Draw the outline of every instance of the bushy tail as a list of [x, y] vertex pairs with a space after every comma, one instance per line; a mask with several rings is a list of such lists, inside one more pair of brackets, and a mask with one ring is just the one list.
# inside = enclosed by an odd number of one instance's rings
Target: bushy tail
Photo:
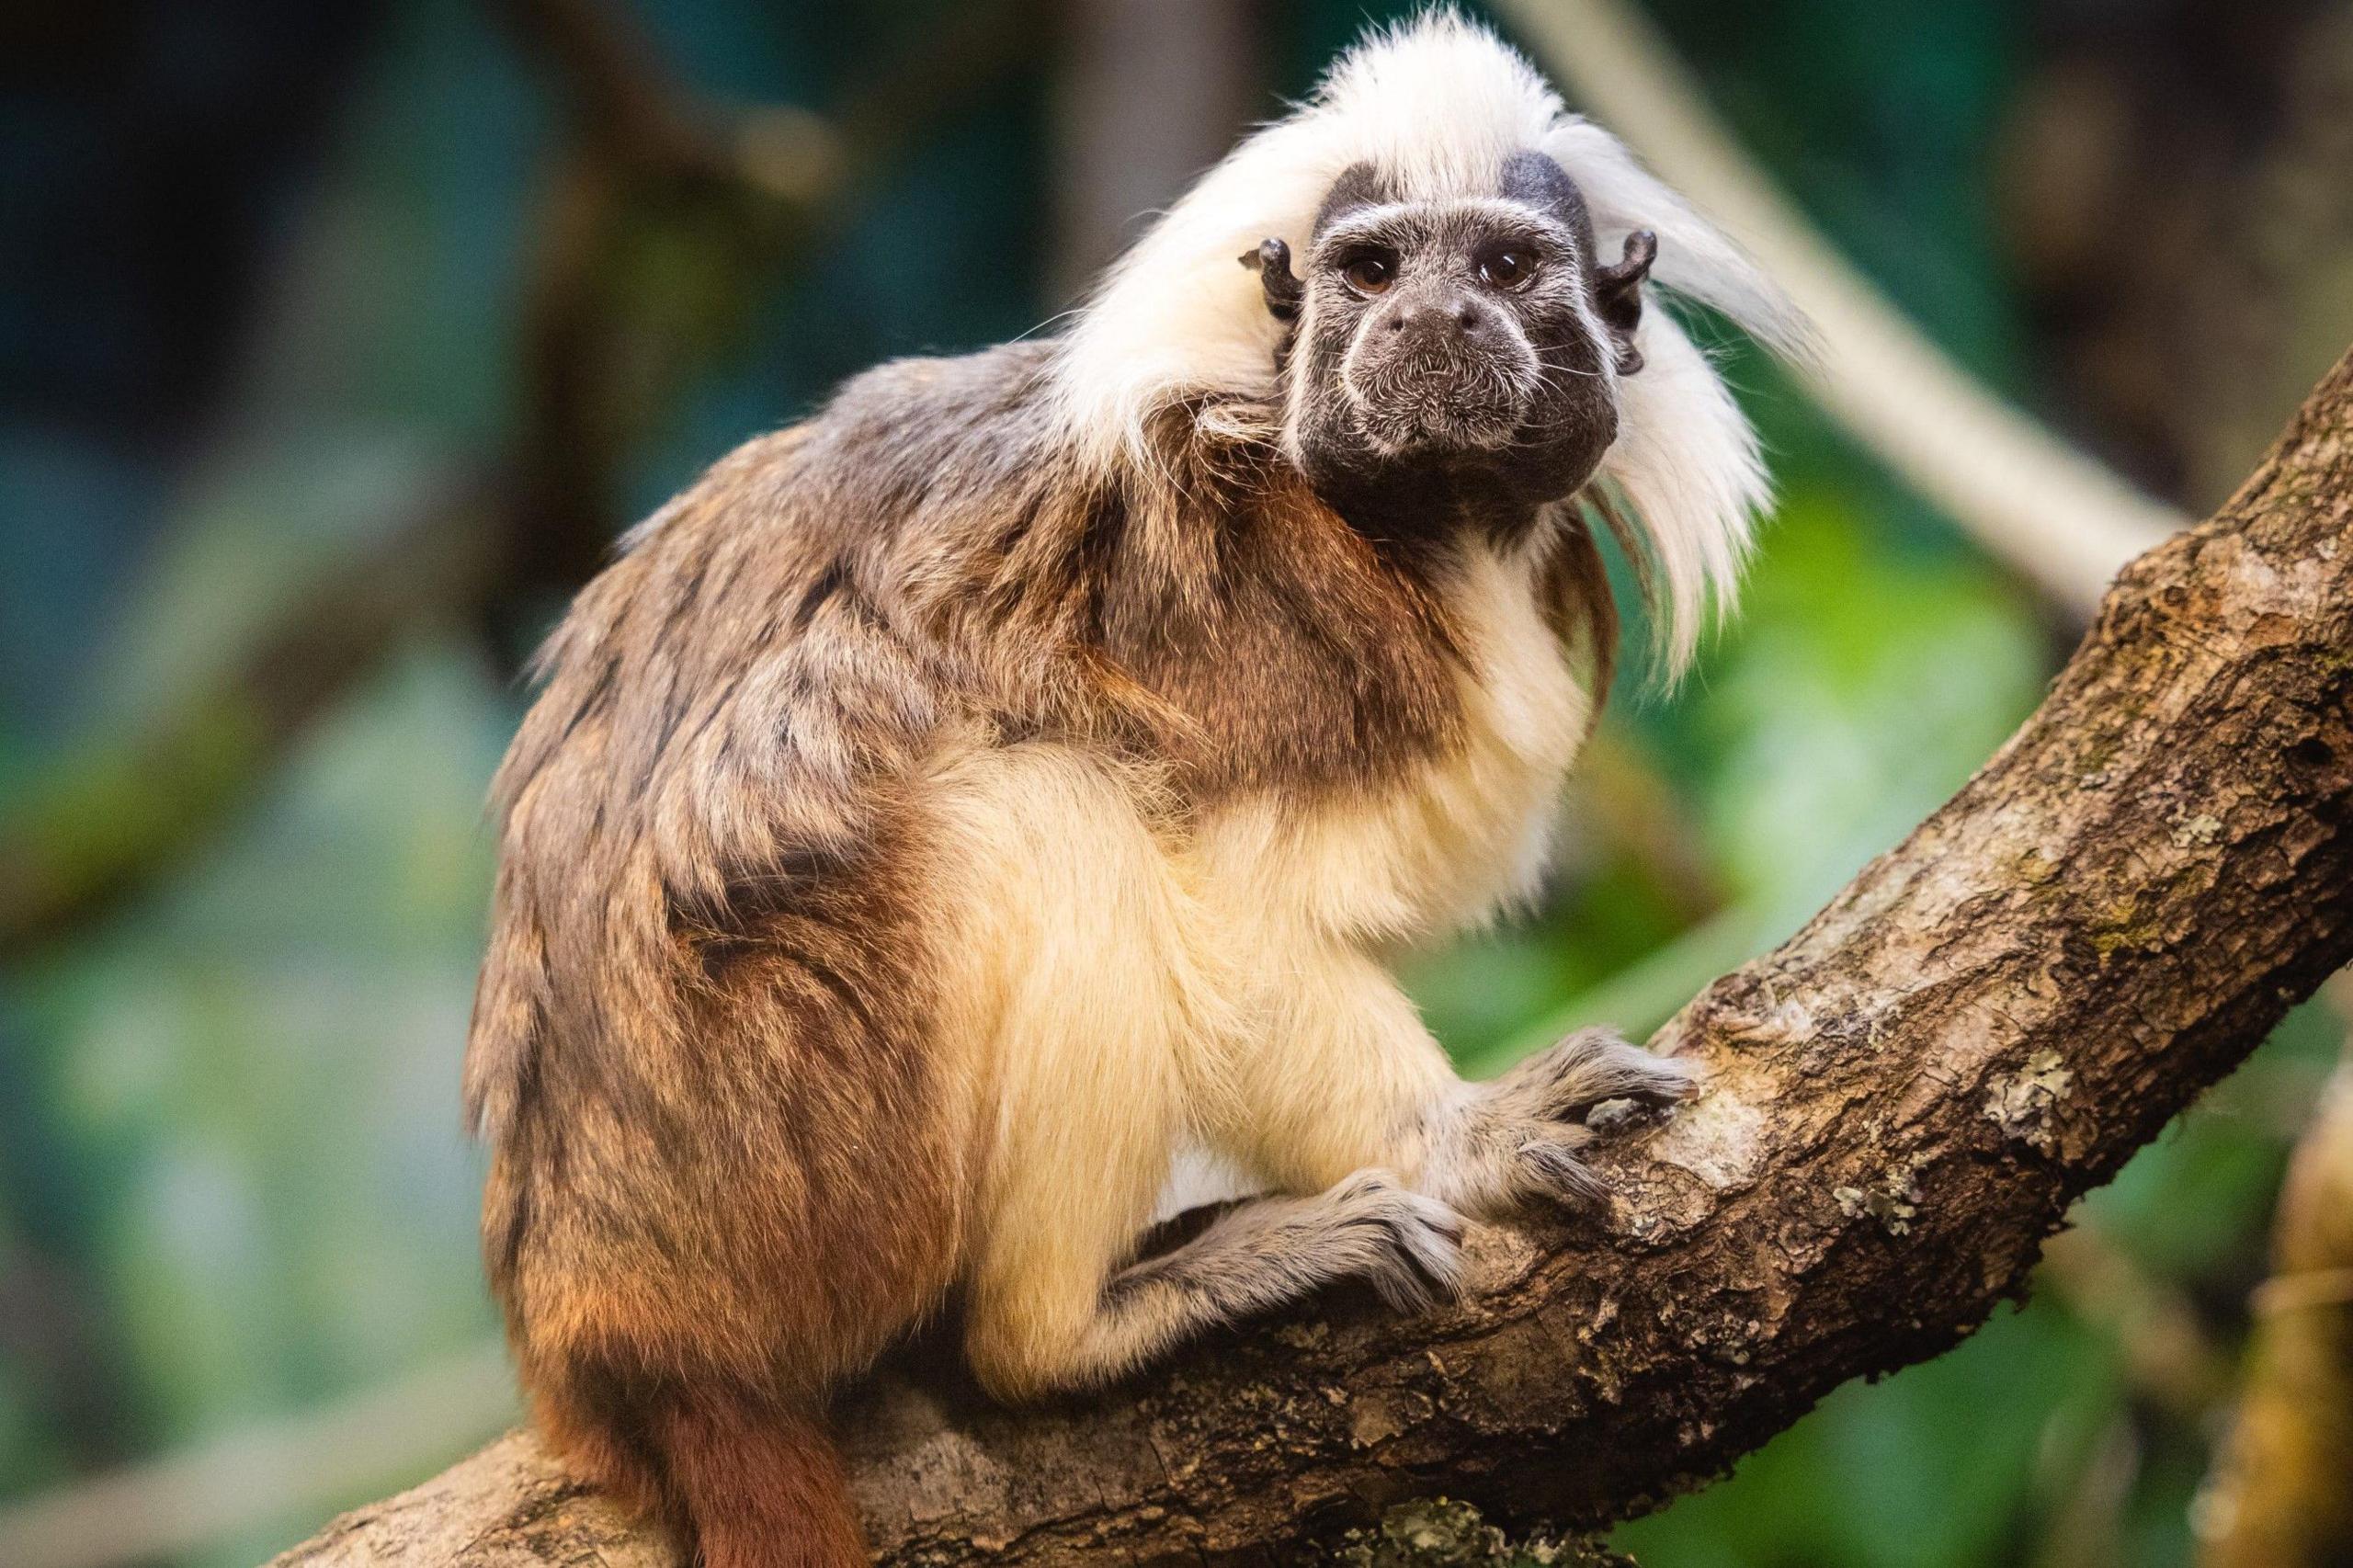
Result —
[[867, 1568], [870, 1561], [834, 1446], [820, 1423], [809, 1416], [750, 1408], [722, 1397], [692, 1397], [669, 1404], [654, 1423], [654, 1441], [663, 1464], [665, 1500], [694, 1543], [702, 1568]]
[[543, 1426], [558, 1447], [632, 1503], [662, 1514], [687, 1548], [687, 1561], [705, 1568], [867, 1568], [871, 1562], [835, 1448], [818, 1418], [719, 1390], [683, 1392], [629, 1401], [626, 1410], [600, 1398], [594, 1415], [575, 1404], [565, 1409], [543, 1396], [537, 1402]]

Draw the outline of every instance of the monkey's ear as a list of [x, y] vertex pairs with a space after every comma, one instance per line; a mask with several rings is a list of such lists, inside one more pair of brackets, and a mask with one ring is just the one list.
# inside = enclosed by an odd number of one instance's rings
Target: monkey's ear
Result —
[[1641, 369], [1643, 361], [1634, 341], [1642, 312], [1642, 288], [1657, 256], [1657, 238], [1652, 231], [1637, 230], [1628, 234], [1620, 262], [1597, 268], [1593, 278], [1597, 311], [1615, 347], [1619, 374], [1632, 374]]
[[1266, 307], [1277, 320], [1290, 324], [1300, 314], [1305, 284], [1291, 272], [1290, 248], [1282, 239], [1268, 237], [1253, 251], [1243, 254], [1238, 259], [1243, 266], [1259, 273]]

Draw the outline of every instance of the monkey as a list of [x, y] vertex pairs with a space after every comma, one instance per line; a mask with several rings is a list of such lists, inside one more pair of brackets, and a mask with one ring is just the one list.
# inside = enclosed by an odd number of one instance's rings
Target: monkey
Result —
[[[1464, 1220], [1599, 1197], [1585, 1113], [1610, 1099], [1668, 1108], [1691, 1089], [1690, 1070], [1603, 1031], [1581, 1031], [1491, 1082], [1461, 1081], [1391, 973], [1397, 956], [1529, 900], [1544, 871], [1556, 795], [1608, 687], [1619, 626], [1597, 536], [1614, 530], [1646, 568], [1664, 668], [1678, 671], [1733, 590], [1768, 483], [1754, 434], [1706, 355], [1649, 295], [1666, 288], [1793, 351], [1803, 325], [1744, 254], [1486, 30], [1443, 11], [1360, 41], [1295, 112], [1256, 131], [1138, 240], [1063, 331], [960, 358], [901, 359], [853, 378], [811, 417], [743, 445], [629, 534], [543, 645], [533, 703], [493, 785], [501, 855], [465, 1066], [466, 1110], [489, 1149], [482, 1246], [538, 1429], [573, 1465], [666, 1522], [709, 1568], [847, 1568], [868, 1555], [826, 1426], [832, 1392], [951, 1303], [977, 1381], [1008, 1401], [1106, 1385], [1194, 1336], [1354, 1278], [1412, 1311], [1458, 1288]], [[1140, 1242], [1199, 1169], [1249, 1193], [1179, 1245], [1146, 1256]]]

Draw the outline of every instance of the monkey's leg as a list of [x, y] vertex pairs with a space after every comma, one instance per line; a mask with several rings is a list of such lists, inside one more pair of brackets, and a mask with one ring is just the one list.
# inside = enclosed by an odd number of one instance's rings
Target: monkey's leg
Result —
[[999, 1397], [1017, 1398], [1113, 1376], [1145, 1352], [1120, 1358], [1100, 1343], [1103, 1284], [1145, 1229], [1186, 1113], [1172, 1044], [1175, 1007], [1148, 965], [1122, 965], [1108, 951], [1097, 963], [1054, 963], [1035, 968], [1012, 997], [999, 1071], [994, 1148], [977, 1209], [966, 1335], [968, 1357], [977, 1374]]
[[1018, 851], [1003, 862], [1009, 882], [979, 904], [1017, 922], [991, 945], [1008, 955], [988, 1078], [993, 1087], [989, 1165], [976, 1200], [968, 1286], [967, 1350], [975, 1370], [995, 1392], [1013, 1397], [1113, 1379], [1188, 1335], [1351, 1275], [1369, 1277], [1397, 1300], [1415, 1301], [1452, 1281], [1454, 1218], [1399, 1175], [1347, 1168], [1293, 1192], [1318, 1194], [1255, 1203], [1228, 1215], [1178, 1253], [1122, 1272], [1147, 1229], [1178, 1144], [1211, 1119], [1201, 1108], [1233, 1099], [1223, 1040], [1237, 1028], [1224, 971], [1203, 958], [1202, 918], [1158, 846], [1087, 770], [1050, 760], [1024, 763], [1018, 787], [993, 792], [988, 845]]
[[1419, 1189], [1465, 1212], [1495, 1213], [1529, 1196], [1588, 1203], [1601, 1189], [1582, 1154], [1599, 1134], [1584, 1121], [1594, 1106], [1620, 1097], [1657, 1106], [1681, 1098], [1692, 1084], [1689, 1064], [1654, 1055], [1602, 1030], [1580, 1031], [1489, 1083], [1461, 1082], [1392, 977], [1368, 956], [1336, 943], [1303, 961], [1296, 961], [1266, 987], [1267, 1031], [1236, 1063], [1238, 1121], [1218, 1131], [1218, 1142], [1272, 1184], [1295, 1190], [1324, 1185], [1341, 1173], [1370, 1166], [1395, 1169]]
[[[969, 1346], [975, 1369], [999, 1396], [1011, 1398], [1108, 1381], [1208, 1329], [1242, 1321], [1344, 1278], [1364, 1278], [1399, 1311], [1420, 1311], [1458, 1289], [1462, 1221], [1442, 1202], [1412, 1189], [1392, 1172], [1367, 1169], [1313, 1197], [1259, 1199], [1241, 1203], [1185, 1245], [1124, 1267], [1061, 1303], [1076, 1329], [1050, 1343], [1033, 1337], [1011, 1358], [992, 1303], [977, 1306]], [[1034, 1292], [1016, 1310], [1034, 1313], [1042, 1304]]]
[[983, 1038], [985, 1165], [972, 1199], [967, 1275], [967, 1351], [976, 1371], [995, 1392], [1015, 1397], [1122, 1370], [1098, 1341], [1104, 1284], [1144, 1233], [1188, 1116], [1186, 1047], [1208, 987], [1192, 971], [1194, 909], [1120, 781], [1087, 756], [1044, 745], [995, 750], [964, 761], [953, 780], [943, 818], [956, 853], [942, 863], [971, 866], [970, 926], [953, 944], [975, 967], [956, 988], [986, 999], [989, 1011], [972, 1026]]
[[1239, 1207], [1176, 1252], [1122, 1269], [1145, 1230], [1188, 1115], [1181, 1052], [1190, 1017], [1181, 983], [1127, 946], [1067, 951], [1068, 961], [1034, 966], [1011, 999], [995, 1148], [982, 1203], [969, 1300], [967, 1351], [976, 1372], [994, 1392], [1009, 1398], [1108, 1381], [1191, 1335], [1294, 1299], [1344, 1276], [1365, 1277], [1400, 1304], [1418, 1304], [1453, 1285], [1460, 1221], [1442, 1205], [1388, 1171], [1353, 1171], [1317, 1196], [1263, 1199]]

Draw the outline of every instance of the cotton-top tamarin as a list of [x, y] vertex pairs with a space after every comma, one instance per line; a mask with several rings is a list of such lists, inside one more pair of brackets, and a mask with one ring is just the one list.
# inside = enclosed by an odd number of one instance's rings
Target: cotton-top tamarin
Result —
[[[1646, 558], [1670, 665], [1731, 588], [1764, 483], [1752, 433], [1705, 358], [1644, 295], [1660, 283], [1786, 343], [1794, 319], [1738, 252], [1484, 30], [1439, 14], [1358, 46], [1301, 109], [1250, 137], [1142, 238], [1062, 336], [867, 372], [806, 422], [745, 444], [631, 535], [545, 647], [540, 695], [495, 783], [505, 850], [466, 1066], [469, 1111], [494, 1149], [483, 1219], [487, 1265], [542, 1432], [587, 1471], [663, 1513], [711, 1568], [846, 1568], [865, 1552], [821, 1415], [829, 1391], [955, 1294], [977, 1376], [1008, 1399], [1113, 1380], [1187, 1336], [1355, 1276], [1411, 1306], [1453, 1284], [1461, 1221], [1532, 1198], [1589, 1199], [1585, 1111], [1611, 1097], [1673, 1101], [1686, 1070], [1604, 1034], [1578, 1034], [1493, 1083], [1461, 1082], [1389, 972], [1397, 952], [1482, 919], [1534, 888], [1558, 789], [1601, 699], [1616, 625], [1591, 528], [1621, 526]], [[1207, 1155], [1258, 1193], [1173, 1252], [1136, 1256], [1176, 1169]]]

